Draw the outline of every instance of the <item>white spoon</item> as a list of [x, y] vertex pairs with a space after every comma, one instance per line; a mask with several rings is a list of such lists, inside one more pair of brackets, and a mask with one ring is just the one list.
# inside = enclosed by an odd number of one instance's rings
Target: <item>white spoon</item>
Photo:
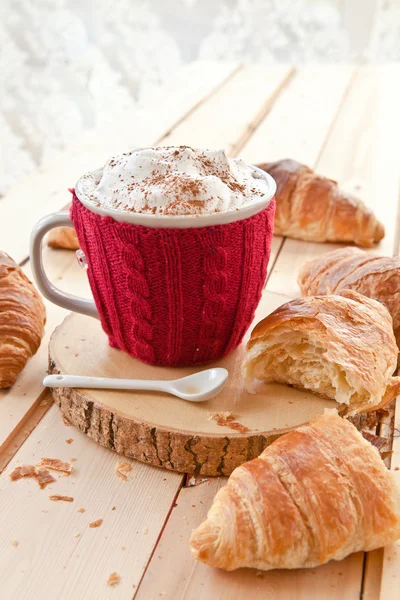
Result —
[[229, 372], [223, 368], [212, 368], [175, 380], [142, 380], [111, 378], [65, 375], [49, 375], [44, 377], [43, 385], [50, 388], [61, 387], [103, 389], [137, 390], [160, 391], [165, 392], [176, 396], [182, 399], [193, 402], [200, 402], [208, 400], [217, 395], [222, 389], [226, 381]]

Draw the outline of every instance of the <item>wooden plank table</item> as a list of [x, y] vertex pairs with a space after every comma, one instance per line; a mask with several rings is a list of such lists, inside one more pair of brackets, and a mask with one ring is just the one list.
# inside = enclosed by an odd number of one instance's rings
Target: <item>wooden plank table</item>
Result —
[[[1, 537], [0, 596], [6, 600], [17, 598], [154, 599], [296, 599], [396, 599], [400, 597], [400, 543], [368, 554], [359, 553], [316, 569], [261, 573], [246, 569], [227, 574], [194, 562], [187, 547], [190, 531], [204, 519], [214, 495], [225, 480], [212, 478], [198, 485], [187, 486], [185, 476], [133, 462], [127, 482], [117, 477], [114, 469], [120, 458], [65, 424], [40, 380], [47, 369], [47, 342], [52, 331], [67, 312], [46, 302], [48, 319], [44, 341], [11, 390], [0, 391]], [[128, 148], [156, 144], [186, 144], [225, 149], [251, 163], [292, 156], [358, 192], [383, 220], [387, 233], [378, 250], [390, 255], [399, 251], [398, 201], [400, 166], [397, 149], [400, 132], [399, 64], [375, 68], [344, 66], [293, 68], [289, 66], [270, 67], [203, 62], [186, 67], [147, 107], [139, 107], [136, 115], [121, 115], [109, 130], [88, 136], [16, 187], [0, 203], [1, 246], [30, 273], [28, 254], [29, 232], [38, 218], [65, 205], [69, 200], [67, 189], [85, 171], [101, 165], [109, 155]], [[267, 314], [281, 303], [298, 295], [296, 276], [302, 261], [332, 249], [332, 245], [307, 243], [275, 237], [269, 270], [270, 274], [257, 315]], [[43, 492], [32, 479], [11, 483], [8, 474], [19, 464], [36, 464], [43, 455], [76, 461], [71, 477], [61, 477]], [[85, 272], [79, 268], [73, 252], [45, 249], [45, 260], [50, 278], [71, 293], [90, 295]], [[394, 431], [392, 470], [400, 468], [400, 406], [393, 417], [380, 425], [380, 434], [387, 437], [389, 449]], [[49, 493], [73, 496], [72, 503], [50, 502]], [[114, 589], [106, 584], [110, 573], [117, 572], [122, 580]], [[100, 528], [89, 528], [89, 522], [104, 519]]]

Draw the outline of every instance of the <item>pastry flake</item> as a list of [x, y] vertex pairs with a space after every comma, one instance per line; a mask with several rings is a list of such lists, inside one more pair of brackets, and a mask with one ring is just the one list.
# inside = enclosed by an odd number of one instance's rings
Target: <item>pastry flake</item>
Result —
[[107, 585], [112, 587], [120, 583], [121, 578], [120, 577], [116, 572], [112, 572], [114, 573], [111, 573], [107, 581]]
[[128, 479], [125, 473], [132, 471], [132, 467], [129, 463], [123, 462], [122, 463], [118, 463], [116, 467], [116, 475], [126, 481]]
[[99, 519], [95, 521], [90, 523], [89, 526], [89, 528], [97, 528], [101, 526], [103, 522], [103, 519]]
[[385, 406], [400, 392], [400, 378], [392, 376], [397, 366], [398, 350], [392, 327], [392, 320], [388, 311], [381, 303], [350, 290], [343, 290], [340, 295], [310, 296], [293, 300], [281, 306], [255, 326], [248, 341], [243, 371], [250, 392], [258, 381], [283, 383], [324, 396], [347, 406], [349, 415], [376, 410]]
[[41, 467], [45, 467], [48, 469], [59, 471], [70, 475], [73, 470], [73, 468], [69, 463], [62, 461], [58, 459], [48, 458], [42, 458], [38, 466]]
[[61, 495], [52, 495], [48, 497], [52, 501], [56, 501], [73, 502], [74, 500], [74, 498], [72, 497]]

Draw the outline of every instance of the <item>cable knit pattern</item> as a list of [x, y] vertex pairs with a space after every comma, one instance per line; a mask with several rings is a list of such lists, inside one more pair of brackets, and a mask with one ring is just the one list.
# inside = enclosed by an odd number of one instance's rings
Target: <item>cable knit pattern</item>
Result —
[[182, 278], [182, 271], [181, 254], [179, 241], [179, 237], [172, 238], [167, 230], [159, 232], [162, 240], [163, 257], [165, 261], [167, 281], [175, 282], [171, 285], [167, 285], [166, 289], [168, 310], [169, 310], [169, 322], [175, 324], [167, 333], [167, 361], [171, 364], [175, 364], [179, 359], [181, 351], [184, 322], [183, 309]]
[[88, 263], [88, 276], [103, 327], [112, 345], [147, 363], [172, 366], [203, 364], [219, 358], [237, 346], [251, 323], [264, 285], [272, 238], [275, 201], [259, 214], [241, 221], [212, 227], [179, 229], [158, 229], [117, 222], [109, 217], [103, 217], [85, 208], [74, 195], [71, 214], [81, 246]]
[[152, 309], [149, 301], [150, 293], [145, 271], [145, 263], [141, 252], [140, 241], [135, 235], [132, 236], [131, 228], [126, 227], [120, 229], [121, 237], [115, 241], [120, 245], [119, 250], [123, 259], [123, 265], [125, 269], [126, 285], [127, 292], [124, 299], [128, 305], [128, 311], [131, 316], [131, 324], [125, 329], [128, 335], [125, 341], [125, 346], [132, 355], [137, 356], [146, 356], [148, 362], [155, 362], [155, 357], [152, 342], [153, 335], [152, 318]]
[[229, 285], [227, 272], [228, 258], [228, 251], [226, 247], [225, 232], [225, 228], [221, 228], [214, 233], [214, 246], [208, 245], [200, 232], [198, 238], [204, 253], [204, 302], [202, 310], [202, 318], [199, 336], [198, 344], [193, 358], [195, 362], [204, 362], [204, 356], [211, 352], [217, 354], [223, 354], [226, 339], [222, 339], [219, 334], [224, 325], [224, 314], [227, 304], [227, 294], [229, 294]]
[[[244, 240], [241, 289], [239, 304], [237, 311], [236, 327], [232, 331], [232, 335], [228, 345], [231, 347], [235, 347], [239, 344], [246, 332], [249, 326], [248, 318], [252, 310], [251, 322], [253, 320], [255, 311], [261, 297], [267, 274], [267, 268], [270, 256], [271, 246], [271, 240], [263, 233], [262, 229], [254, 222], [246, 228], [244, 235]], [[275, 202], [269, 207], [270, 213], [267, 217], [273, 221], [275, 214]], [[252, 272], [253, 268], [258, 268], [255, 278]], [[259, 249], [263, 247], [263, 251]], [[261, 260], [257, 260], [258, 256]]]

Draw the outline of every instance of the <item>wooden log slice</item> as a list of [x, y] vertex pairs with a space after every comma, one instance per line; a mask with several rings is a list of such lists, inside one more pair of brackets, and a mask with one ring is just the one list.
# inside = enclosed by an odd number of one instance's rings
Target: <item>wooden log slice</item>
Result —
[[[222, 366], [228, 369], [229, 377], [226, 385], [220, 394], [212, 400], [201, 403], [190, 403], [160, 392], [140, 392], [55, 388], [52, 393], [63, 414], [76, 427], [98, 443], [123, 455], [153, 465], [181, 472], [198, 473], [207, 476], [229, 475], [238, 465], [259, 455], [264, 448], [282, 434], [297, 427], [323, 412], [324, 408], [338, 406], [334, 402], [278, 384], [263, 385], [255, 396], [244, 391], [241, 375], [241, 366], [244, 346], [210, 366]], [[173, 368], [148, 366], [122, 352], [109, 347], [107, 338], [98, 321], [85, 316], [72, 314], [53, 333], [49, 348], [49, 372], [80, 375], [146, 379], [173, 379], [196, 372], [198, 368]], [[247, 427], [248, 431], [241, 433], [226, 426], [221, 426], [209, 416], [222, 411], [230, 411], [237, 422]]]

